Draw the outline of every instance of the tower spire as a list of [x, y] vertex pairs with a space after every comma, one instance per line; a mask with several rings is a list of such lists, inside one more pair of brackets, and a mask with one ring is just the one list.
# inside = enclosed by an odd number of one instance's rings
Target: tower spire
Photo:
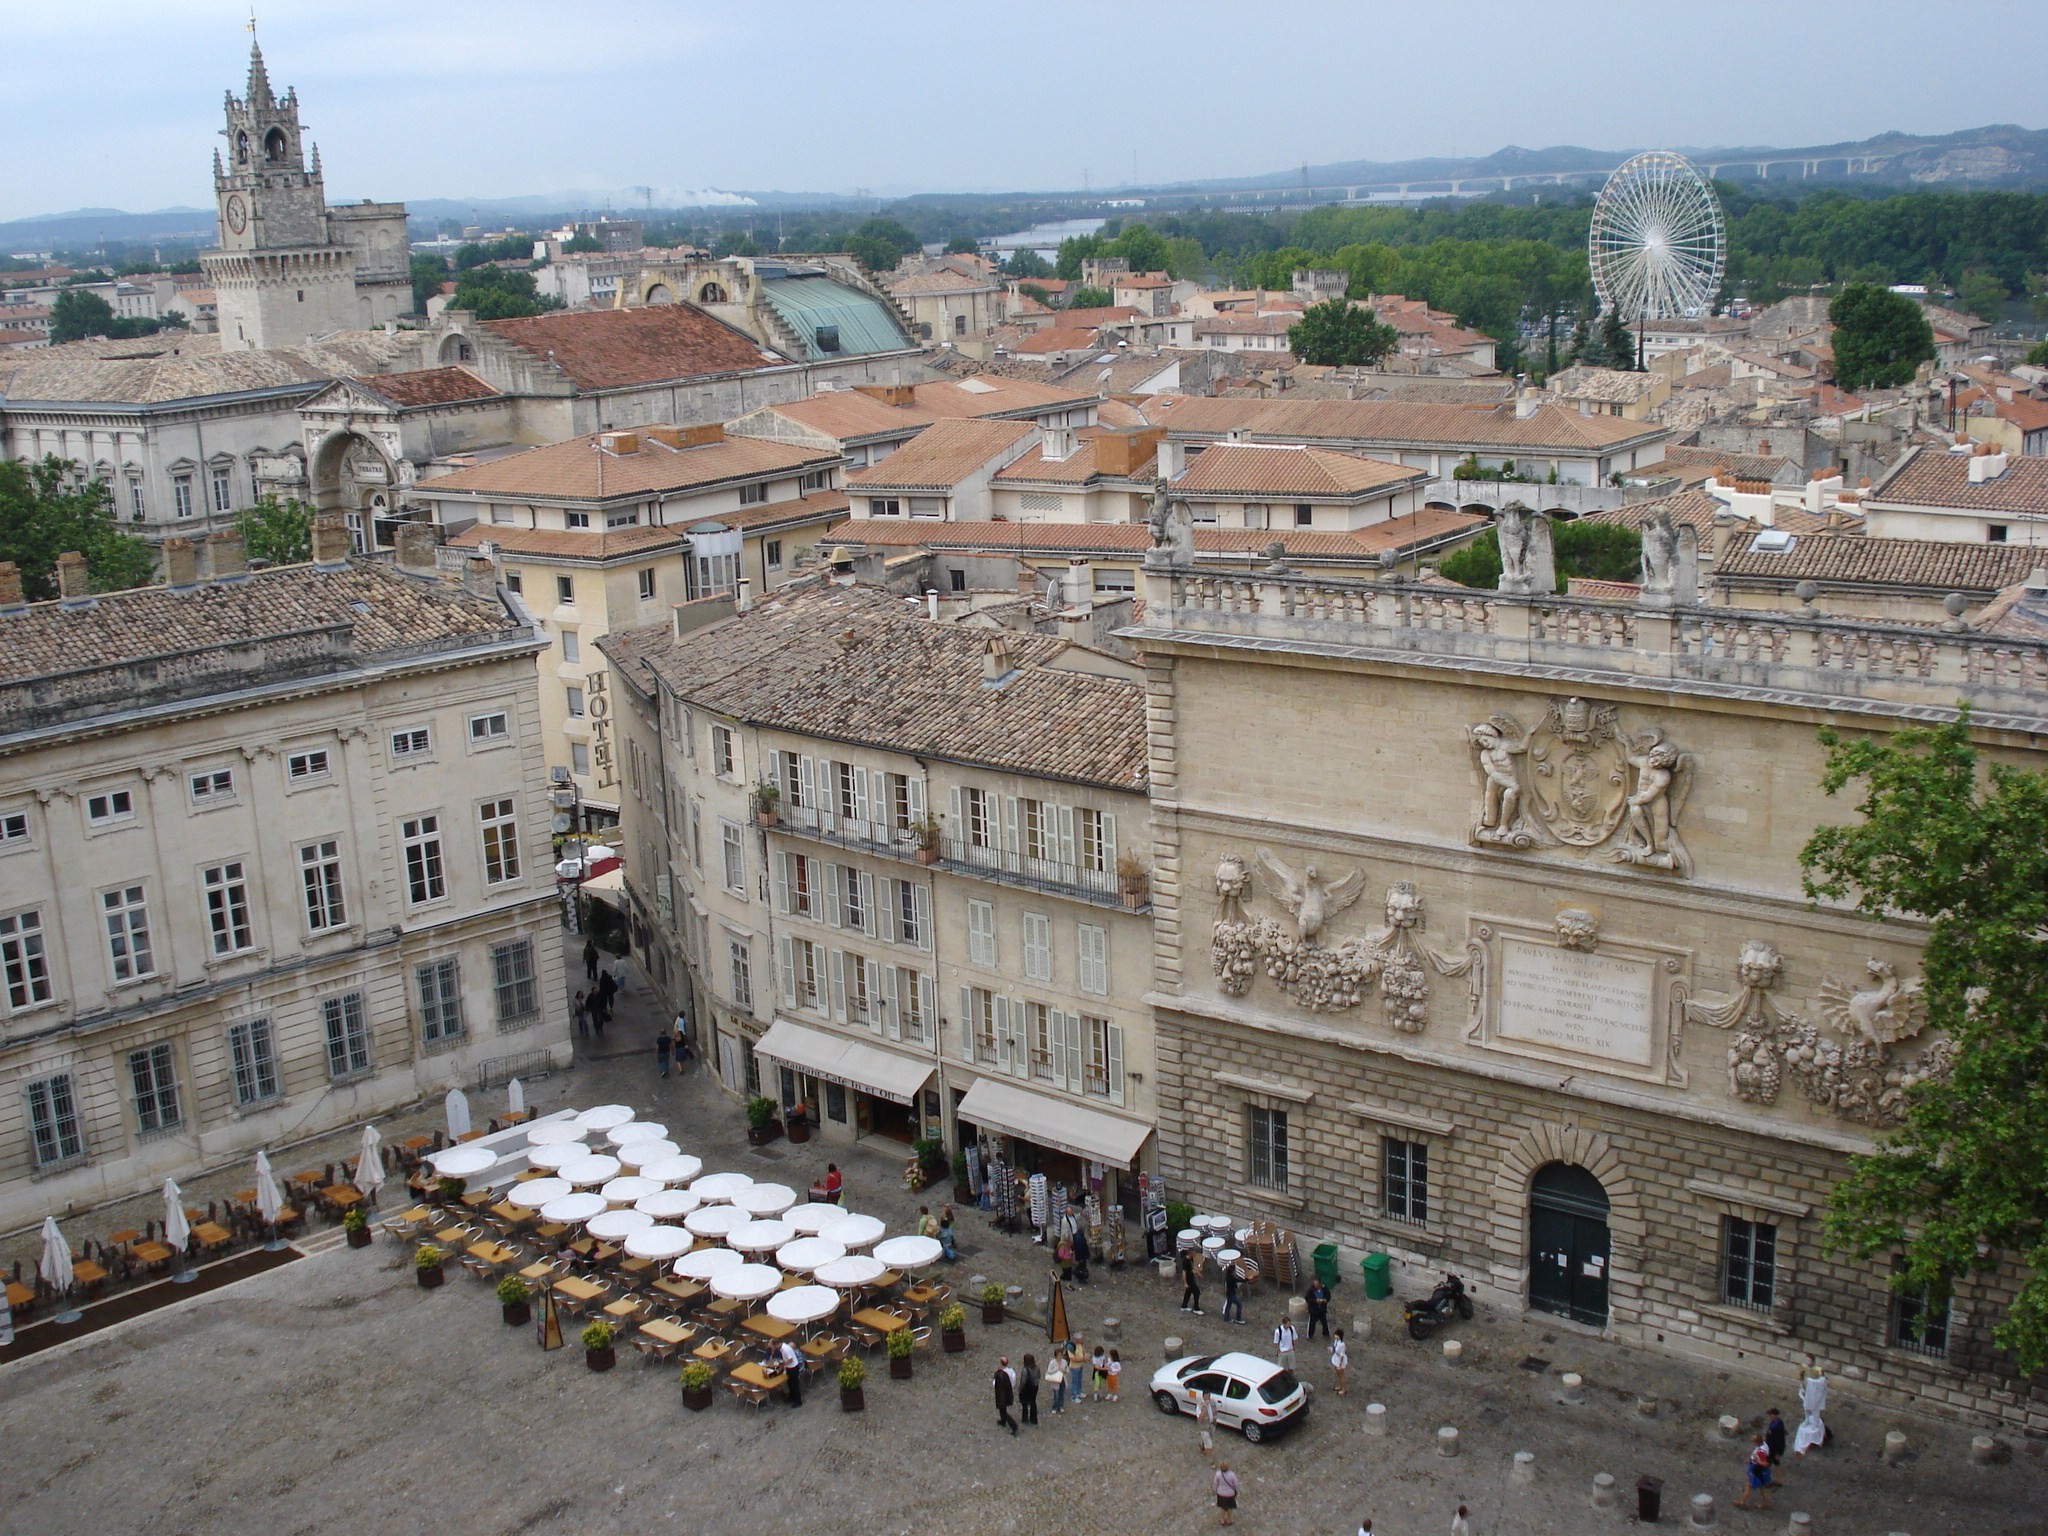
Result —
[[255, 14], [252, 8], [246, 27], [252, 38], [246, 102], [252, 108], [273, 106], [275, 101], [260, 46], [255, 36], [256, 28]]

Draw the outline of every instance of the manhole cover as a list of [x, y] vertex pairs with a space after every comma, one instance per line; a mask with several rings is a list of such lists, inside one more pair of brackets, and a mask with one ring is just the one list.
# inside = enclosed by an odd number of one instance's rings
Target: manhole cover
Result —
[[1549, 1369], [1551, 1362], [1546, 1359], [1532, 1355], [1523, 1359], [1518, 1363], [1521, 1369], [1535, 1373], [1543, 1373]]

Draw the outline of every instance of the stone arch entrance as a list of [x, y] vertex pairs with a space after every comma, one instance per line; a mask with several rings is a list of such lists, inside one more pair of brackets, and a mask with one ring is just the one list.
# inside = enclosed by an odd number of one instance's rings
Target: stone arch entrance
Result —
[[644, 291], [643, 302], [650, 306], [667, 305], [675, 303], [674, 291], [664, 283], [657, 282], [649, 285]]
[[443, 338], [438, 350], [438, 362], [444, 366], [466, 364], [474, 360], [474, 350], [470, 339], [458, 332], [452, 332]]
[[[1537, 1178], [1553, 1165], [1571, 1166], [1590, 1179], [1606, 1203], [1607, 1244], [1599, 1253], [1606, 1292], [1593, 1326], [1625, 1326], [1639, 1321], [1646, 1222], [1639, 1189], [1607, 1135], [1575, 1126], [1539, 1123], [1509, 1147], [1495, 1173], [1490, 1277], [1501, 1291], [1527, 1294], [1531, 1307], [1540, 1307], [1533, 1280], [1538, 1258], [1534, 1215]], [[1570, 1195], [1563, 1174], [1544, 1179], [1546, 1194]], [[1555, 1249], [1548, 1266], [1556, 1271]], [[1590, 1191], [1580, 1184], [1580, 1192], [1590, 1200]], [[1570, 1316], [1568, 1296], [1562, 1315]]]
[[325, 438], [313, 452], [307, 468], [315, 513], [341, 512], [346, 518], [357, 553], [376, 547], [389, 547], [396, 537], [390, 510], [398, 494], [398, 478], [389, 459], [375, 442], [357, 432], [338, 431]]
[[698, 293], [698, 303], [704, 305], [722, 304], [728, 302], [728, 295], [722, 286], [716, 282], [706, 282]]
[[1529, 1301], [1532, 1308], [1566, 1317], [1585, 1325], [1604, 1328], [1609, 1321], [1608, 1270], [1611, 1262], [1610, 1201], [1600, 1181], [1583, 1166], [1553, 1161], [1537, 1171], [1529, 1192]]

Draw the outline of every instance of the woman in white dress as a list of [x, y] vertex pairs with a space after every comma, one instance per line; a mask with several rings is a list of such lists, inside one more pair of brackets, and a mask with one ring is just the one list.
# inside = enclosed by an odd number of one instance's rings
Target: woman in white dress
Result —
[[1793, 1448], [1795, 1455], [1802, 1458], [1810, 1448], [1824, 1444], [1828, 1433], [1822, 1417], [1828, 1394], [1828, 1378], [1809, 1356], [1800, 1387], [1802, 1417], [1795, 1434]]

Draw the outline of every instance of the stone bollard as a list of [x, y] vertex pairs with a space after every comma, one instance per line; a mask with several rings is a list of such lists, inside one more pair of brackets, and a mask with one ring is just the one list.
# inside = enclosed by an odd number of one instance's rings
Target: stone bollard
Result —
[[1121, 1342], [1121, 1320], [1116, 1317], [1105, 1317], [1101, 1323], [1100, 1336], [1105, 1342], [1114, 1344]]
[[1012, 1309], [1016, 1308], [1023, 1302], [1024, 1292], [1020, 1285], [1011, 1285], [1006, 1288], [1006, 1306]]
[[1618, 1496], [1616, 1480], [1612, 1474], [1603, 1472], [1595, 1475], [1592, 1485], [1591, 1502], [1595, 1507], [1608, 1508], [1616, 1505]]
[[1884, 1441], [1883, 1458], [1888, 1465], [1897, 1465], [1905, 1456], [1909, 1439], [1903, 1431], [1891, 1430], [1886, 1433]]
[[1810, 1514], [1803, 1512], [1793, 1512], [1789, 1517], [1785, 1536], [1812, 1536], [1813, 1524]]
[[988, 1276], [981, 1274], [975, 1274], [970, 1277], [968, 1284], [970, 1293], [977, 1295], [988, 1282]]
[[1305, 1331], [1308, 1312], [1306, 1300], [1297, 1296], [1289, 1299], [1287, 1310], [1288, 1318], [1295, 1328], [1298, 1335]]
[[1459, 1453], [1460, 1434], [1454, 1426], [1445, 1425], [1440, 1427], [1436, 1433], [1437, 1453], [1439, 1457], [1447, 1458], [1456, 1457]]
[[1366, 1406], [1363, 1432], [1368, 1436], [1383, 1437], [1386, 1433], [1386, 1409], [1384, 1404], [1373, 1402]]
[[1370, 1314], [1353, 1314], [1348, 1335], [1349, 1341], [1354, 1344], [1365, 1342], [1372, 1338], [1373, 1326], [1373, 1319]]
[[1636, 1410], [1639, 1415], [1646, 1418], [1656, 1418], [1660, 1402], [1656, 1396], [1647, 1394], [1638, 1394], [1636, 1401]]
[[1535, 1453], [1524, 1450], [1514, 1453], [1511, 1471], [1511, 1481], [1516, 1484], [1526, 1485], [1535, 1482]]
[[1972, 1438], [1970, 1450], [1970, 1460], [1977, 1465], [1989, 1465], [1998, 1463], [2004, 1459], [2004, 1448], [1996, 1438], [1990, 1435], [1979, 1435]]
[[1692, 1497], [1689, 1524], [1693, 1528], [1711, 1527], [1716, 1524], [1715, 1502], [1712, 1494], [1700, 1493]]
[[1585, 1400], [1584, 1383], [1583, 1378], [1579, 1373], [1567, 1372], [1562, 1375], [1560, 1383], [1562, 1391], [1562, 1399], [1565, 1403], [1574, 1405], [1583, 1404]]
[[1179, 1336], [1168, 1335], [1163, 1340], [1164, 1360], [1171, 1361], [1180, 1358], [1184, 1350], [1184, 1340]]
[[1459, 1340], [1452, 1339], [1444, 1342], [1442, 1346], [1442, 1357], [1445, 1365], [1455, 1367], [1462, 1363], [1463, 1345]]
[[1718, 1437], [1722, 1439], [1736, 1439], [1740, 1433], [1741, 1421], [1733, 1414], [1723, 1414], [1717, 1421]]

